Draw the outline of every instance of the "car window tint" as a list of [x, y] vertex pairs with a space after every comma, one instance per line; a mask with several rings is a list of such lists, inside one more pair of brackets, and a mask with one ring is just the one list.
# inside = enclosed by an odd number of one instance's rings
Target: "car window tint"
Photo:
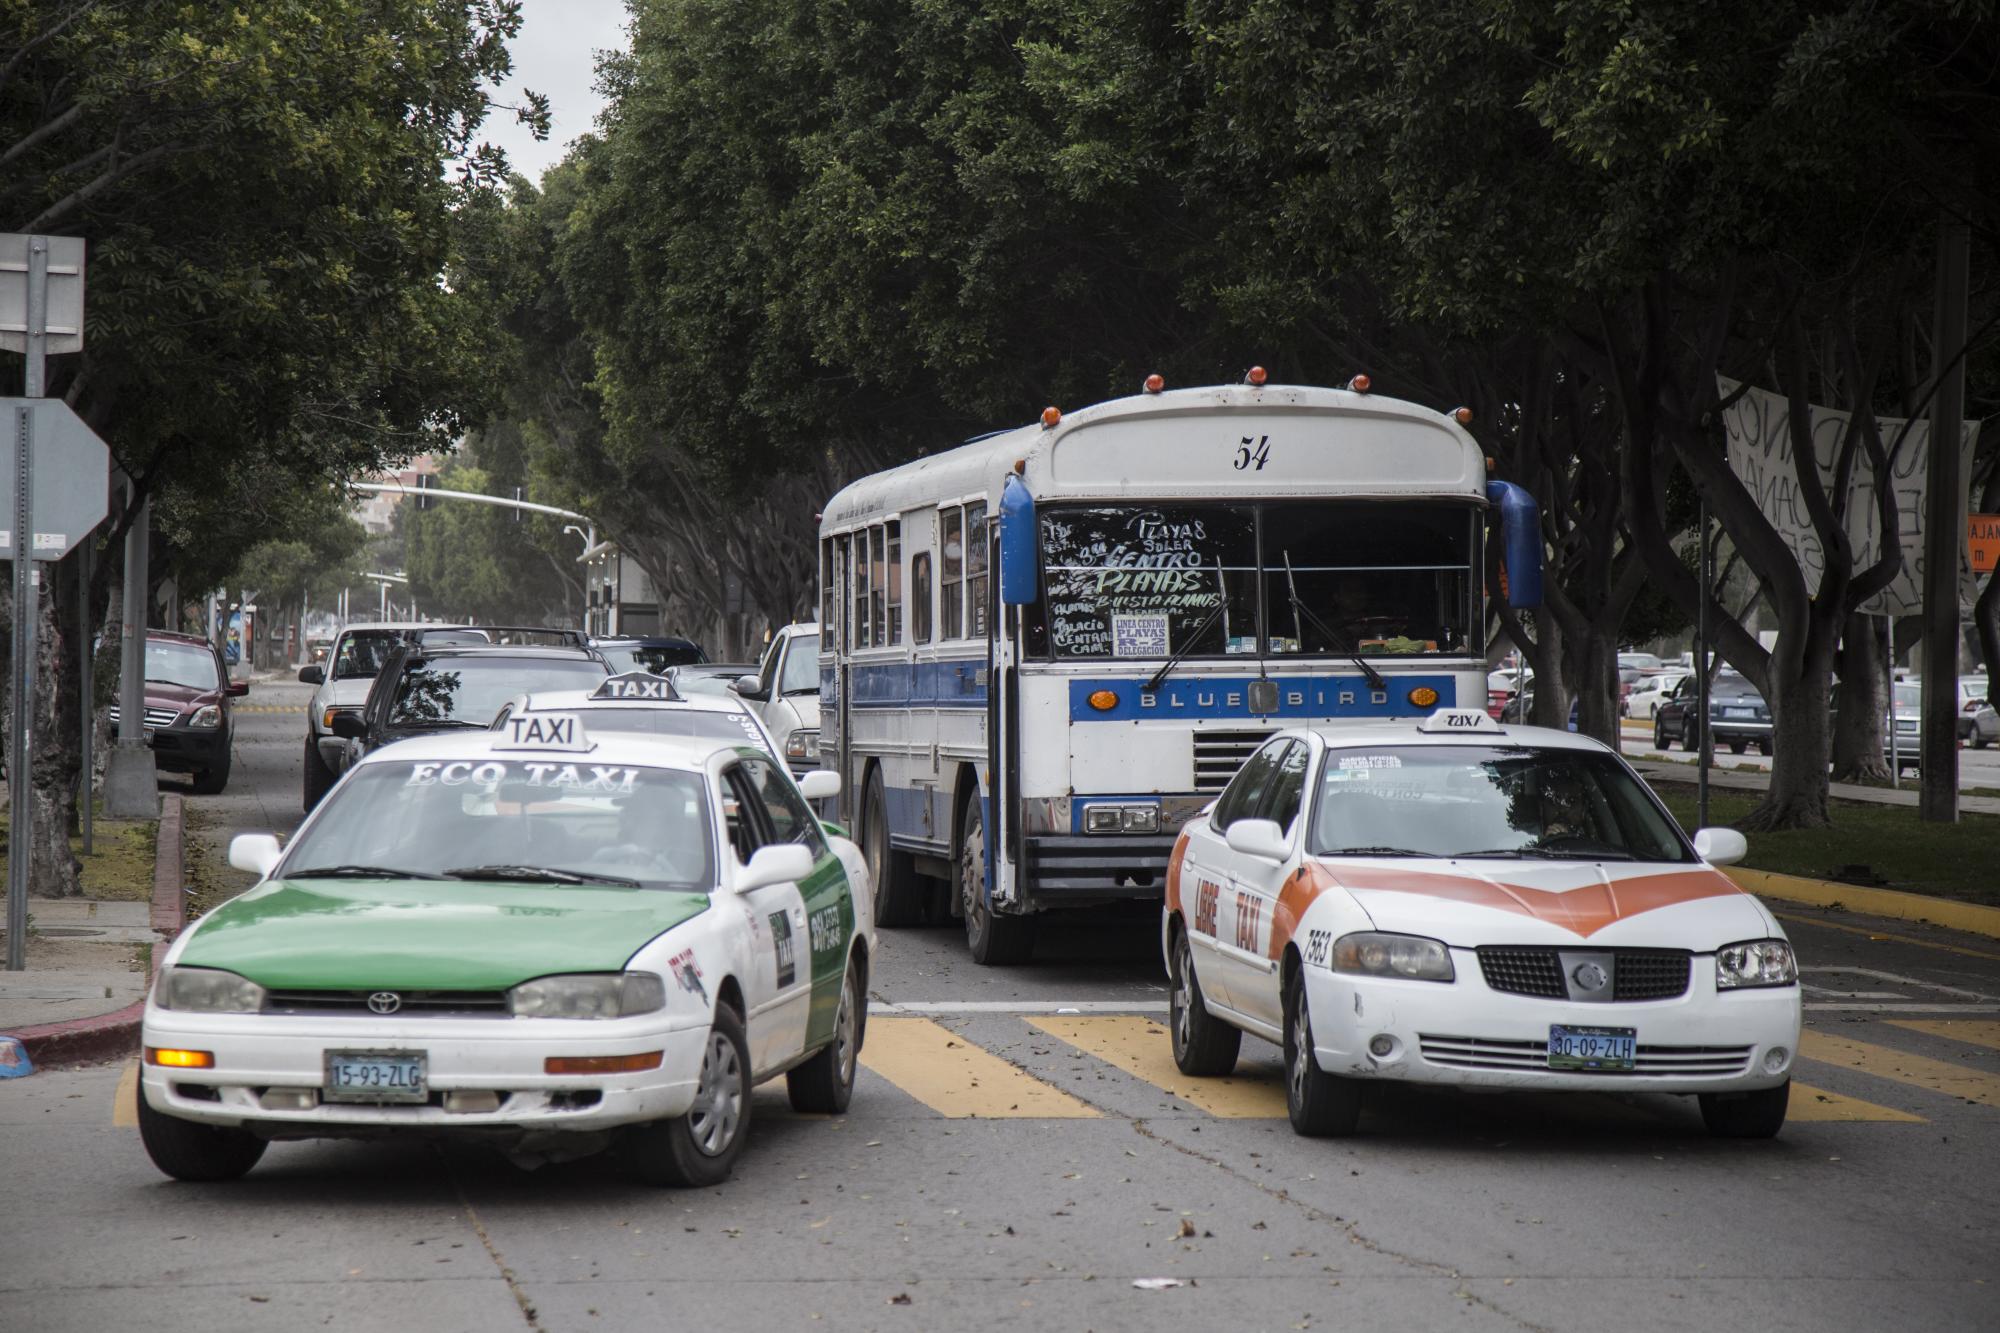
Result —
[[147, 642], [145, 649], [144, 674], [146, 680], [173, 684], [200, 690], [212, 690], [220, 687], [214, 650], [208, 646], [157, 640]]
[[1211, 817], [1211, 827], [1223, 832], [1235, 819], [1254, 817], [1272, 782], [1284, 749], [1291, 742], [1281, 741], [1267, 745], [1248, 760], [1225, 790]]
[[815, 635], [797, 635], [790, 639], [783, 665], [779, 688], [780, 693], [786, 695], [807, 692], [817, 692], [819, 685], [819, 637]]
[[797, 842], [819, 853], [824, 847], [819, 823], [793, 785], [772, 763], [761, 760], [745, 760], [740, 767], [754, 787], [774, 842]]
[[761, 800], [755, 786], [744, 773], [740, 764], [725, 770], [723, 804], [726, 835], [739, 861], [747, 864], [758, 848], [768, 840], [761, 819]]
[[1282, 753], [1277, 762], [1276, 773], [1260, 816], [1271, 820], [1289, 835], [1301, 807], [1309, 755], [1308, 746], [1294, 741]]

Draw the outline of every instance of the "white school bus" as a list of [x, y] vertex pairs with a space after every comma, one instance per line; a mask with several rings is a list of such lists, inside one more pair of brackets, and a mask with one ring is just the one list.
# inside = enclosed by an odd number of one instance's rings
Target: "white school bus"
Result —
[[1162, 899], [1166, 865], [1181, 824], [1205, 807], [1271, 731], [1304, 722], [1411, 715], [1485, 703], [1484, 569], [1489, 533], [1502, 544], [1514, 604], [1539, 602], [1541, 547], [1534, 502], [1520, 487], [1487, 479], [1484, 455], [1456, 415], [1348, 389], [1248, 384], [1162, 391], [1152, 379], [1145, 392], [986, 437], [853, 482], [827, 502], [821, 521], [821, 762], [843, 773], [842, 810], [876, 874], [878, 923], [889, 926], [960, 916], [975, 959], [994, 964], [1026, 959], [1042, 914], [1070, 906]]

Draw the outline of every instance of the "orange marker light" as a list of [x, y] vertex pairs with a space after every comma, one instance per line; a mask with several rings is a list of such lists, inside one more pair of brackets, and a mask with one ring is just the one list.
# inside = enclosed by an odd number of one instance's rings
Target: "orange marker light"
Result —
[[1266, 369], [1261, 366], [1252, 366], [1248, 371], [1245, 378], [1250, 385], [1260, 387], [1265, 384], [1268, 376]]
[[1157, 394], [1163, 391], [1165, 384], [1163, 376], [1157, 373], [1152, 373], [1147, 376], [1144, 382], [1144, 391], [1149, 394]]
[[1109, 690], [1098, 690], [1091, 693], [1088, 697], [1088, 701], [1093, 708], [1099, 711], [1109, 711], [1118, 704], [1118, 696], [1116, 692]]
[[1054, 427], [1061, 421], [1061, 412], [1056, 406], [1047, 406], [1041, 414], [1041, 421], [1044, 428], [1049, 429]]
[[1026, 458], [1015, 459], [1012, 470], [1017, 475], [1025, 475]]
[[145, 1051], [146, 1063], [161, 1067], [195, 1069], [209, 1069], [214, 1067], [213, 1053], [206, 1051], [147, 1047]]
[[1438, 701], [1438, 694], [1435, 689], [1427, 686], [1419, 686], [1411, 690], [1407, 696], [1410, 703], [1418, 707], [1430, 707]]
[[1372, 382], [1368, 374], [1363, 373], [1352, 376], [1347, 387], [1353, 392], [1365, 394], [1370, 391]]
[[1452, 414], [1453, 418], [1463, 427], [1470, 427], [1475, 416], [1469, 407], [1458, 407]]
[[546, 1075], [560, 1075], [615, 1074], [641, 1072], [657, 1069], [662, 1061], [662, 1052], [654, 1051], [622, 1056], [551, 1057], [545, 1058], [544, 1067]]

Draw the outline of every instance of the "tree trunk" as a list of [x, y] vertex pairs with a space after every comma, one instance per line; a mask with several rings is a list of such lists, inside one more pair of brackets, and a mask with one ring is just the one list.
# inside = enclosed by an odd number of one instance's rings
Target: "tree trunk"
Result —
[[1879, 618], [1855, 612], [1846, 618], [1839, 658], [1840, 692], [1832, 739], [1832, 780], [1852, 782], [1887, 782], [1890, 776], [1884, 753], [1884, 717], [1889, 703]]
[[1831, 823], [1827, 790], [1829, 682], [1833, 655], [1829, 635], [1814, 634], [1807, 650], [1799, 655], [1800, 669], [1788, 672], [1781, 665], [1785, 657], [1773, 654], [1770, 672], [1773, 758], [1769, 788], [1763, 801], [1736, 826], [1747, 831], [1827, 827]]
[[[1564, 645], [1566, 676], [1576, 682], [1578, 730], [1615, 749], [1620, 748], [1621, 726], [1617, 705], [1618, 700], [1615, 633], [1592, 633], [1570, 637]], [[1564, 718], [1548, 725], [1567, 727], [1566, 713]]]
[[[10, 801], [25, 801], [29, 822], [30, 871], [29, 894], [41, 898], [67, 898], [81, 895], [80, 864], [69, 844], [70, 816], [74, 803], [81, 758], [73, 723], [67, 734], [62, 725], [60, 664], [64, 655], [54, 593], [64, 582], [56, 578], [57, 563], [41, 566], [42, 580], [30, 613], [37, 616], [35, 655], [30, 702], [30, 774], [8, 773]], [[13, 718], [11, 632], [5, 675], [8, 684], [0, 730], [11, 756]], [[8, 599], [6, 623], [10, 628], [16, 610]]]

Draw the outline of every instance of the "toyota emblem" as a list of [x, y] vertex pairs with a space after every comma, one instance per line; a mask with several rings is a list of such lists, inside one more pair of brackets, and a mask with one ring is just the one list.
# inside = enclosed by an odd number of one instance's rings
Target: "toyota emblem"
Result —
[[367, 1007], [377, 1015], [388, 1015], [396, 1013], [402, 1006], [403, 1001], [400, 994], [387, 991], [378, 991], [368, 996]]
[[1580, 989], [1592, 992], [1601, 990], [1609, 979], [1605, 969], [1595, 962], [1584, 962], [1577, 966], [1570, 975]]

